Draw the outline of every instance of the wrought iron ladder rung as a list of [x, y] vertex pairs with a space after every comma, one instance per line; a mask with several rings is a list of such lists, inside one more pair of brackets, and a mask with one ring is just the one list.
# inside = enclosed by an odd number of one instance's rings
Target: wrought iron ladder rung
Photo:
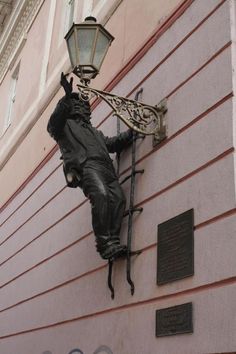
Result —
[[125, 217], [131, 215], [136, 212], [140, 212], [140, 214], [143, 210], [143, 209], [141, 206], [140, 208], [136, 208], [128, 209], [128, 210], [124, 212], [123, 217]]
[[140, 170], [135, 170], [132, 172], [130, 172], [132, 173], [128, 175], [119, 183], [122, 185], [124, 183], [128, 180], [135, 175], [141, 173], [139, 174], [143, 174], [144, 173], [144, 169]]

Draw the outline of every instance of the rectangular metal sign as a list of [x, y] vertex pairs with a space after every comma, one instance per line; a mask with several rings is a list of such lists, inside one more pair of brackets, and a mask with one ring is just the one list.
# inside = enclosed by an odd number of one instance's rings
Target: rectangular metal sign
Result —
[[158, 261], [157, 268], [157, 284], [160, 285], [187, 277], [193, 275], [194, 271], [194, 242], [193, 238], [194, 230], [194, 211], [191, 209], [165, 222], [158, 225], [158, 238], [157, 249], [158, 253], [157, 257]]
[[192, 302], [187, 303], [167, 308], [158, 310], [156, 312], [156, 336], [158, 337], [174, 335], [179, 334], [189, 333], [193, 333], [192, 307]]

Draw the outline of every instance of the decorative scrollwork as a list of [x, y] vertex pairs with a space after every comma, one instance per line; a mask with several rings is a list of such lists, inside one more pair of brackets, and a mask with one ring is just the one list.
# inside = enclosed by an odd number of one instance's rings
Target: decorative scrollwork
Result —
[[88, 101], [94, 98], [100, 98], [106, 102], [112, 109], [113, 111], [112, 115], [117, 117], [121, 119], [127, 126], [140, 133], [146, 135], [154, 135], [155, 142], [157, 143], [163, 140], [166, 136], [166, 126], [164, 116], [167, 111], [166, 100], [162, 101], [159, 105], [154, 107], [134, 100], [130, 100], [126, 98], [114, 95], [110, 93], [104, 91], [100, 91], [86, 86], [81, 85], [77, 85], [80, 97], [83, 101]]

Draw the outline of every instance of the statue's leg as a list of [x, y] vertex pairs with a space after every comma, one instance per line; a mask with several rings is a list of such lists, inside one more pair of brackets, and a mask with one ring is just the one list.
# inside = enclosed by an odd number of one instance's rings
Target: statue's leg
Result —
[[110, 215], [109, 210], [109, 192], [107, 186], [100, 173], [96, 169], [90, 168], [84, 168], [83, 175], [83, 190], [85, 195], [89, 198], [91, 204], [92, 210], [91, 208], [92, 216], [92, 222], [93, 228], [95, 235], [109, 236]]
[[[85, 195], [89, 198], [92, 208], [92, 223], [97, 245], [97, 250], [103, 259], [110, 259], [123, 253], [126, 249], [126, 247], [120, 245], [119, 236], [111, 237], [110, 229], [111, 223], [111, 216], [113, 213], [113, 207], [118, 211], [114, 213], [117, 217], [116, 231], [120, 229], [121, 219], [123, 215], [123, 211], [119, 211], [121, 207], [114, 206], [115, 198], [117, 203], [117, 198], [111, 196], [110, 187], [115, 195], [115, 185], [111, 188], [109, 184], [113, 185], [114, 179], [111, 181], [110, 175], [102, 172], [100, 168], [96, 169], [96, 165], [92, 167], [85, 167], [83, 171], [83, 178], [82, 187]], [[123, 205], [124, 201], [123, 195], [121, 204]]]
[[112, 238], [118, 238], [119, 240], [120, 231], [124, 213], [125, 210], [126, 200], [124, 193], [117, 179], [114, 182], [110, 183], [108, 187], [109, 191], [109, 195], [110, 215], [110, 227], [109, 227]]

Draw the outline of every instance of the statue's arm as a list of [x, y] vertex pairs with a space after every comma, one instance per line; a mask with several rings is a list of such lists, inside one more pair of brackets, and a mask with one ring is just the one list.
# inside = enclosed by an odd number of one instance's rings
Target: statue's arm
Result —
[[57, 139], [60, 135], [65, 125], [66, 121], [69, 111], [69, 101], [68, 99], [65, 95], [57, 104], [57, 105], [49, 120], [47, 127], [47, 130], [52, 137], [57, 140]]
[[52, 137], [56, 140], [57, 140], [61, 133], [64, 127], [69, 113], [70, 107], [70, 98], [73, 88], [73, 78], [71, 78], [69, 82], [66, 77], [70, 74], [64, 74], [62, 71], [61, 76], [60, 83], [62, 87], [63, 87], [65, 92], [65, 96], [60, 100], [59, 101], [55, 109], [50, 118], [48, 123], [47, 130]]
[[113, 152], [119, 153], [124, 149], [129, 146], [132, 142], [133, 134], [133, 130], [130, 129], [125, 132], [121, 133], [118, 135], [114, 137], [107, 137], [103, 135], [105, 142], [107, 148], [110, 153], [115, 153]]

